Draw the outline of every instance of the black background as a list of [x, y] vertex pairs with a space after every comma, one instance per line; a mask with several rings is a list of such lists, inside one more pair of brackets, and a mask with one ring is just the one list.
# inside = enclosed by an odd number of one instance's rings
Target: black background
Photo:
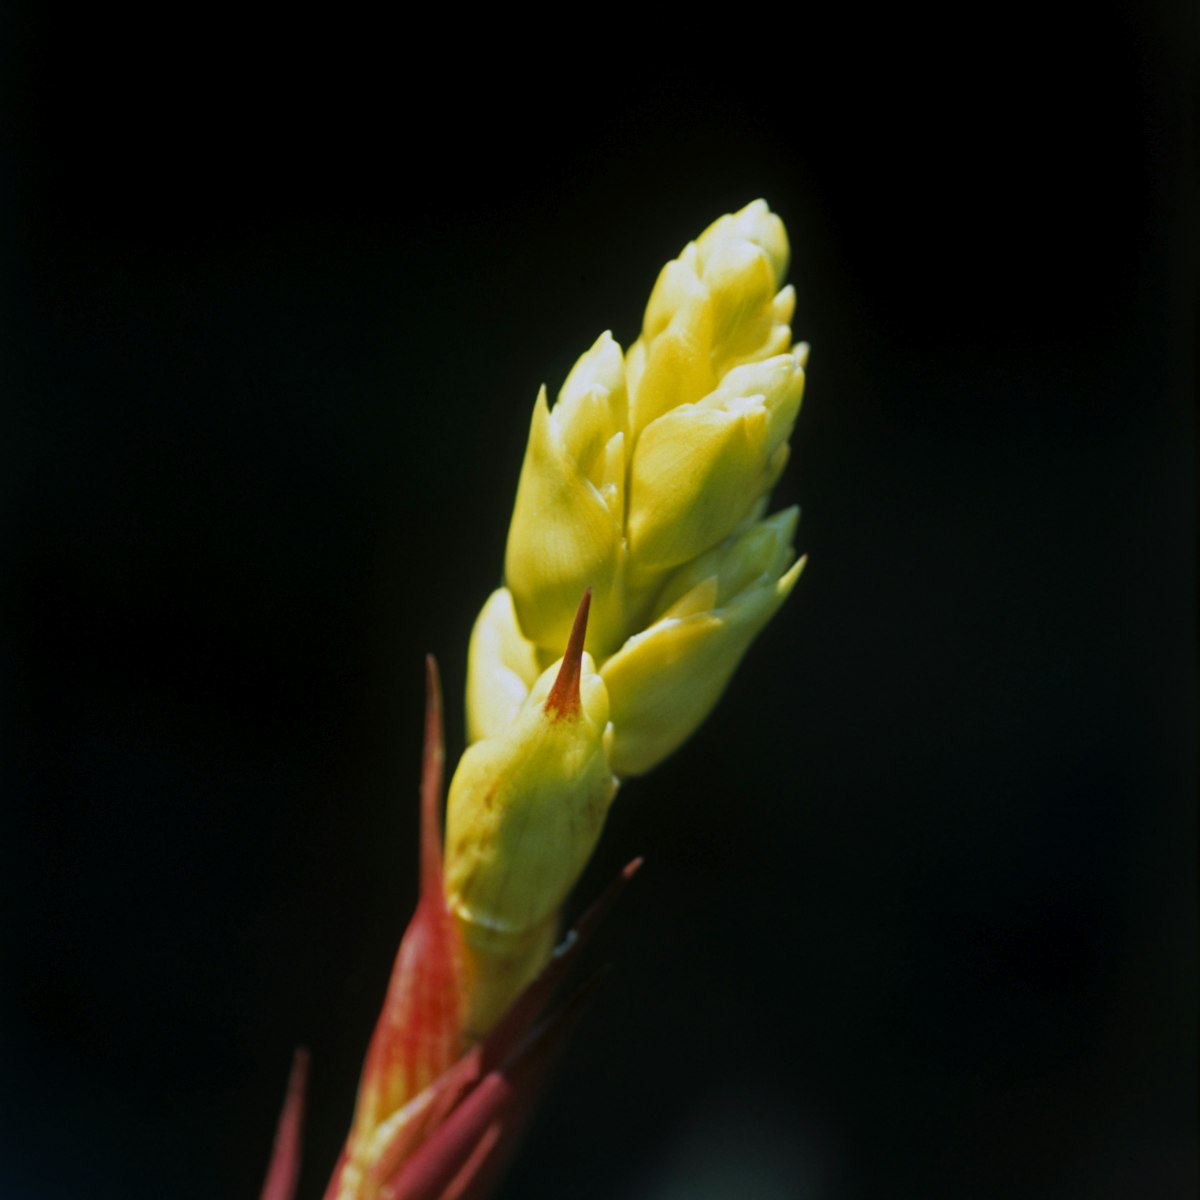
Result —
[[661, 32], [593, 10], [554, 27], [517, 13], [420, 15], [405, 29], [349, 12], [65, 12], [33, 4], [4, 9], [8, 176], [3, 234], [7, 409], [3, 443], [4, 991], [0, 1189], [6, 1197], [255, 1197], [294, 1044], [314, 1054], [304, 1197], [318, 1197], [346, 1129], [362, 1052], [413, 896], [423, 653], [436, 652], [447, 678], [450, 754], [462, 748], [461, 687], [469, 622], [495, 583], [531, 404], [606, 327], [628, 346], [658, 268], [714, 217], [763, 194], [789, 225], [798, 334], [813, 345], [807, 393], [779, 503], [801, 502], [809, 569], [701, 734], [666, 766], [623, 790], [583, 896], [637, 852], [647, 865], [592, 953], [617, 967], [591, 1007], [504, 1195], [516, 1197], [1175, 1197], [1195, 1192], [1194, 440], [1190, 322], [1196, 266], [1191, 6], [1097, 5], [1072, 20], [1032, 6], [875, 16], [856, 8], [732, 9]]

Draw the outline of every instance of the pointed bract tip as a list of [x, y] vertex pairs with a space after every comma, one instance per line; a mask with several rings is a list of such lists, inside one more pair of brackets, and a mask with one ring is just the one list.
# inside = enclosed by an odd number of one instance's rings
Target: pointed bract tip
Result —
[[261, 1200], [293, 1200], [299, 1177], [302, 1131], [306, 1096], [309, 1056], [307, 1049], [299, 1046], [294, 1052], [283, 1108], [278, 1123], [271, 1161], [261, 1194]]
[[558, 675], [547, 697], [544, 708], [546, 713], [553, 718], [559, 719], [577, 715], [580, 710], [580, 685], [581, 663], [586, 633], [592, 589], [588, 588], [584, 593], [577, 611]]
[[437, 661], [433, 654], [429, 653], [425, 656], [426, 695], [426, 721], [427, 731], [431, 721], [436, 719], [440, 733], [441, 704], [441, 697], [440, 676]]
[[442, 709], [439, 673], [435, 657], [430, 654], [426, 656], [426, 705], [421, 793], [421, 821], [420, 876], [422, 894], [441, 894], [442, 852], [440, 832], [440, 808], [445, 753], [442, 729]]

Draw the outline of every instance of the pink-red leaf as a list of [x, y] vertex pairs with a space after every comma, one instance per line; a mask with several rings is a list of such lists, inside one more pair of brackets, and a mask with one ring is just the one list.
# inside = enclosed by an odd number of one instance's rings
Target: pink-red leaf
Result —
[[299, 1176], [302, 1142], [302, 1132], [309, 1061], [308, 1051], [298, 1047], [294, 1054], [283, 1107], [278, 1122], [271, 1159], [261, 1195], [261, 1200], [293, 1200]]

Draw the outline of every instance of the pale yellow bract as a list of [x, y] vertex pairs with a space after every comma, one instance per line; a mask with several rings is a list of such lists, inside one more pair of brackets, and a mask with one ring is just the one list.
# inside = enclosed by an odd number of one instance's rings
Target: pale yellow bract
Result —
[[578, 710], [562, 716], [547, 707], [547, 697], [559, 671], [560, 663], [545, 671], [500, 735], [475, 742], [464, 754], [452, 781], [448, 797], [444, 881], [462, 936], [470, 1004], [467, 1028], [476, 1035], [487, 1031], [545, 959], [557, 931], [557, 912], [593, 852], [618, 783], [609, 765], [612, 738], [607, 691], [587, 654], [583, 655]]
[[[749, 645], [790, 593], [803, 567], [791, 548], [799, 510], [765, 516], [769, 493], [785, 466], [804, 387], [807, 345], [792, 343], [793, 289], [783, 284], [790, 251], [783, 223], [761, 199], [714, 223], [662, 270], [647, 305], [641, 335], [625, 354], [607, 332], [575, 364], [551, 408], [544, 387], [537, 398], [507, 543], [504, 584], [485, 603], [471, 637], [467, 686], [468, 750], [450, 787], [445, 892], [460, 925], [467, 954], [469, 1003], [478, 1030], [497, 1018], [550, 952], [558, 909], [594, 847], [619, 778], [645, 773], [676, 749], [710, 713]], [[550, 720], [543, 701], [564, 652], [580, 598], [588, 588], [592, 595], [578, 719]]]

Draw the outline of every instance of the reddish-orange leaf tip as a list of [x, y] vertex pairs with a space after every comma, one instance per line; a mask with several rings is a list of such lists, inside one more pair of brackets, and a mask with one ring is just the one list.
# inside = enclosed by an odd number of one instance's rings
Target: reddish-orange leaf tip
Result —
[[420, 835], [420, 888], [422, 896], [440, 895], [442, 884], [442, 851], [440, 831], [440, 810], [445, 752], [442, 728], [442, 705], [438, 667], [434, 655], [426, 655], [426, 705], [423, 764], [421, 786]]
[[294, 1055], [283, 1108], [278, 1123], [274, 1146], [267, 1175], [261, 1195], [261, 1200], [293, 1200], [299, 1176], [302, 1130], [309, 1058], [308, 1052], [302, 1048], [297, 1048]]

